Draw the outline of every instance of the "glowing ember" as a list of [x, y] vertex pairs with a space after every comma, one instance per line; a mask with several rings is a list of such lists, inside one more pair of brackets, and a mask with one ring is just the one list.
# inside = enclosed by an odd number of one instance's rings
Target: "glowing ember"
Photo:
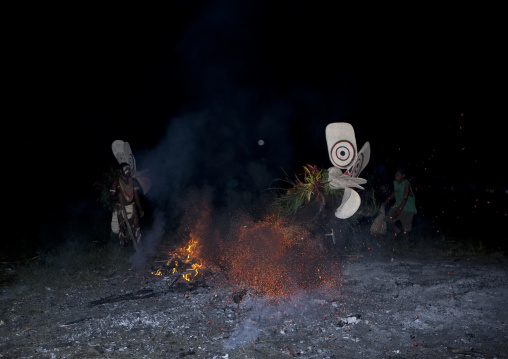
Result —
[[235, 234], [236, 240], [231, 242], [225, 250], [222, 266], [228, 269], [230, 279], [236, 282], [239, 286], [254, 288], [259, 291], [274, 296], [291, 295], [303, 290], [311, 289], [339, 278], [339, 269], [320, 249], [318, 244], [314, 242], [310, 233], [299, 226], [285, 224], [280, 219], [270, 218], [263, 221], [250, 223], [240, 227], [239, 233]]

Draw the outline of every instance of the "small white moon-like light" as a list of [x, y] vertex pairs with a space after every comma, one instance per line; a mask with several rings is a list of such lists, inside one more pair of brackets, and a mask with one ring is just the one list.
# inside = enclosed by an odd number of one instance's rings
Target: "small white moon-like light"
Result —
[[264, 140], [260, 139], [258, 141], [258, 145], [261, 146], [265, 145], [264, 144]]

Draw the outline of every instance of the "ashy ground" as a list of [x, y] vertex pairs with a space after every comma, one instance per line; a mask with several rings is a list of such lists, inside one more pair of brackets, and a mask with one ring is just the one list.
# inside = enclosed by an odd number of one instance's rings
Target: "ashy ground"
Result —
[[375, 238], [355, 253], [337, 254], [342, 270], [337, 275], [337, 285], [328, 285], [283, 298], [270, 298], [249, 288], [239, 288], [228, 283], [220, 269], [210, 267], [190, 283], [173, 275], [154, 275], [152, 262], [142, 269], [133, 269], [125, 260], [123, 265], [91, 265], [72, 272], [72, 258], [58, 270], [45, 271], [44, 267], [3, 287], [0, 297], [0, 358], [327, 358], [508, 358], [508, 259], [502, 255], [456, 255], [428, 250], [430, 239], [412, 238], [412, 242], [380, 242]]

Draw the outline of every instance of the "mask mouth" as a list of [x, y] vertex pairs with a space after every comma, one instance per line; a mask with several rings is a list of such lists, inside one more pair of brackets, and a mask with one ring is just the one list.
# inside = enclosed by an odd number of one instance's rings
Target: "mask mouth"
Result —
[[126, 176], [130, 176], [130, 172], [131, 173], [129, 168], [127, 167], [125, 167], [122, 171], [125, 177]]

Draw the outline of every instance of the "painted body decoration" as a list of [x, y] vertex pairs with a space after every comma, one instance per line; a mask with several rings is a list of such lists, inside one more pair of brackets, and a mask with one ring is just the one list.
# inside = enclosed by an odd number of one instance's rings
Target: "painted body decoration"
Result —
[[337, 209], [335, 213], [336, 218], [346, 219], [354, 215], [360, 206], [361, 202], [361, 198], [355, 189], [364, 189], [361, 185], [367, 182], [365, 179], [358, 177], [370, 160], [370, 145], [367, 141], [359, 152], [357, 148], [355, 134], [352, 125], [348, 123], [339, 122], [328, 124], [326, 128], [326, 138], [330, 160], [333, 166], [328, 169], [328, 179], [330, 188], [335, 189], [344, 189], [344, 195], [341, 204]]
[[[149, 190], [151, 186], [151, 180], [147, 174], [149, 170], [148, 169], [139, 171], [137, 170], [135, 158], [130, 147], [129, 143], [121, 140], [117, 140], [112, 143], [112, 151], [119, 164], [124, 163], [129, 164], [131, 172], [129, 176], [138, 181], [143, 194], [146, 194]], [[120, 230], [120, 227], [118, 219], [118, 211], [114, 210], [112, 214], [111, 226], [112, 232], [118, 234]], [[123, 183], [120, 180], [121, 189], [126, 198], [127, 202], [131, 202], [132, 198], [128, 197], [132, 188], [126, 187], [122, 188]], [[127, 218], [131, 218], [128, 208], [126, 205], [127, 213]]]

